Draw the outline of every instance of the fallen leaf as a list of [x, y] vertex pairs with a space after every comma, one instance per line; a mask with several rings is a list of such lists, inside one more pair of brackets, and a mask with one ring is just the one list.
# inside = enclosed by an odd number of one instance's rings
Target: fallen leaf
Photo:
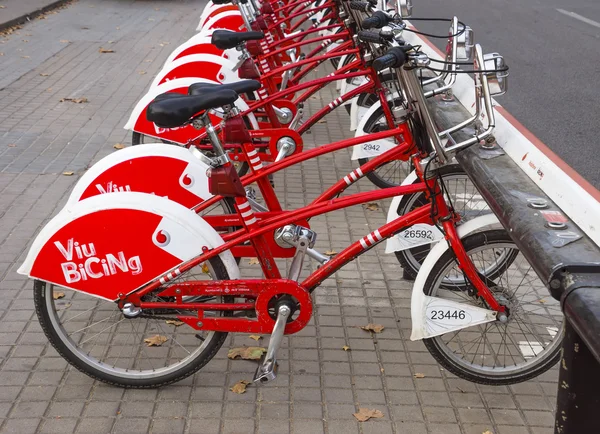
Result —
[[66, 171], [62, 173], [63, 175], [67, 176], [71, 176], [75, 173], [71, 171]]
[[46, 91], [48, 92], [50, 92], [54, 89], [52, 88], [47, 88]]
[[546, 302], [546, 300], [545, 299], [541, 299], [537, 301], [540, 303], [543, 304], [547, 303]]
[[155, 21], [155, 19], [153, 18], [148, 18], [148, 21]]
[[0, 56], [4, 56], [4, 53], [2, 52], [0, 52]]
[[3, 9], [7, 7], [3, 5], [0, 5], [0, 9]]
[[149, 347], [156, 346], [160, 346], [168, 340], [168, 338], [157, 334], [157, 335], [144, 339], [144, 341], [147, 345]]
[[125, 148], [125, 145], [121, 143], [117, 143], [112, 147], [115, 149], [121, 149]]
[[56, 300], [60, 299], [65, 297], [65, 293], [63, 292], [57, 291], [53, 291], [53, 299]]
[[89, 27], [83, 26], [82, 25], [81, 29], [86, 30], [91, 29]]
[[425, 374], [421, 373], [416, 373], [415, 372], [414, 377], [419, 379], [424, 378], [425, 378]]
[[16, 144], [8, 144], [8, 147], [16, 147]]
[[21, 41], [26, 43], [30, 41], [26, 39], [25, 39], [24, 39]]
[[209, 270], [210, 271], [208, 266], [206, 262], [202, 264], [202, 272], [205, 274], [209, 274]]
[[99, 50], [100, 53], [114, 53], [114, 50], [110, 49], [106, 49], [101, 47]]
[[324, 119], [322, 120], [320, 120], [316, 123], [320, 123], [323, 124], [328, 122]]
[[20, 57], [27, 59], [31, 57], [30, 56], [25, 55], [23, 56]]
[[370, 202], [372, 203], [363, 204], [363, 207], [371, 211], [375, 211], [380, 209], [378, 204], [374, 202]]
[[384, 330], [384, 326], [379, 324], [376, 324], [370, 323], [365, 326], [361, 326], [360, 328], [366, 331], [368, 331], [376, 333], [380, 333]]
[[486, 431], [481, 434], [493, 434], [493, 432], [489, 430], [486, 430]]
[[345, 345], [341, 348], [345, 351], [348, 351], [352, 349], [347, 345]]
[[90, 101], [85, 97], [81, 97], [83, 98], [63, 98], [58, 101], [61, 102], [71, 102], [79, 104], [83, 103], [87, 103]]
[[62, 40], [61, 40], [58, 42], [64, 43], [68, 43], [71, 41], [64, 39]]
[[360, 408], [358, 412], [353, 414], [356, 419], [361, 422], [367, 421], [371, 418], [380, 418], [384, 417], [383, 413], [381, 411], [374, 409]]
[[40, 76], [44, 76], [45, 77], [50, 75], [47, 73], [40, 73]]
[[248, 264], [251, 265], [256, 265], [261, 263], [259, 261], [258, 258], [254, 257], [253, 258], [249, 258]]
[[236, 359], [240, 358], [246, 360], [260, 360], [262, 356], [266, 351], [266, 348], [262, 347], [240, 347], [238, 348], [233, 348], [229, 350], [228, 355], [228, 359]]
[[237, 394], [242, 394], [246, 392], [246, 386], [252, 382], [245, 380], [240, 380], [231, 387], [230, 390], [231, 391]]
[[336, 255], [338, 252], [334, 250], [329, 250], [325, 252], [325, 255], [332, 256]]
[[182, 321], [176, 320], [165, 320], [166, 324], [173, 325], [177, 327], [182, 326], [180, 325], [186, 324]]
[[147, 59], [143, 62], [148, 63], [149, 63], [153, 61], [152, 59]]
[[137, 74], [141, 75], [145, 75], [146, 73], [146, 71], [141, 70], [137, 72], [139, 73]]
[[262, 336], [258, 335], [250, 335], [249, 338], [254, 340], [257, 341], [258, 341], [263, 338]]

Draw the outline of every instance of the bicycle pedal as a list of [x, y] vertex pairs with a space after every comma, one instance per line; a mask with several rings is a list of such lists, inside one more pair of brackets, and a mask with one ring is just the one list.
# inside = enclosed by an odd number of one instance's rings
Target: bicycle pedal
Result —
[[265, 383], [276, 379], [277, 375], [278, 365], [277, 361], [271, 360], [264, 360], [258, 367], [253, 378], [253, 382]]

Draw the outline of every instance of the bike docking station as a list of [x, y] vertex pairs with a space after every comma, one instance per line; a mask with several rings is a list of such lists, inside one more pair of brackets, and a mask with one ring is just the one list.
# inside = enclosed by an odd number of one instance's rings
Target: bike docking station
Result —
[[[597, 223], [600, 212], [600, 193], [590, 185], [550, 151], [494, 101], [496, 112], [496, 126], [494, 137], [458, 152], [455, 158], [548, 289], [550, 295], [558, 301], [566, 319], [559, 371], [557, 400], [554, 434], [575, 434], [598, 431], [600, 424], [600, 307], [600, 234]], [[471, 88], [461, 85], [460, 80], [468, 82], [472, 79], [460, 73], [451, 92], [429, 99], [428, 105], [440, 132], [474, 116], [474, 103]], [[414, 44], [421, 43], [424, 51], [431, 57], [443, 58], [438, 50], [426, 39], [411, 34], [406, 40]], [[448, 140], [458, 142], [472, 136], [472, 131], [463, 128]], [[462, 94], [462, 88], [470, 89]]]

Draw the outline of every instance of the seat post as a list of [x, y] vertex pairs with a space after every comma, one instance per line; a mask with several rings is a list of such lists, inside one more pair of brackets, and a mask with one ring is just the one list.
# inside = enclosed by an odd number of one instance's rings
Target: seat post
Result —
[[[198, 120], [200, 121], [198, 127], [195, 124], [194, 126], [199, 129], [203, 126], [205, 130], [210, 141], [216, 156], [213, 160], [214, 161], [218, 162], [219, 165], [224, 165], [230, 162], [229, 156], [225, 151], [217, 134], [210, 120], [208, 110], [203, 114], [202, 114]], [[227, 107], [224, 107], [226, 113], [228, 112]]]

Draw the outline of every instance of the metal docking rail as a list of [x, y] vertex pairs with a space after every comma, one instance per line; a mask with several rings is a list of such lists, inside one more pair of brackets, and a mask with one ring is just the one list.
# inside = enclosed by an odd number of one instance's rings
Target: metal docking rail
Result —
[[[558, 208], [554, 202], [540, 189], [498, 145], [492, 144], [490, 148], [476, 145], [459, 152], [456, 158], [519, 248], [548, 288], [551, 295], [560, 302], [566, 321], [559, 378], [555, 428], [555, 434], [577, 434], [587, 432], [597, 432], [600, 421], [600, 250], [583, 231]], [[455, 99], [448, 101], [439, 98], [428, 103], [440, 132], [471, 116], [465, 107]], [[469, 137], [469, 130], [452, 135], [457, 142]], [[586, 204], [581, 203], [581, 212], [585, 212]]]

